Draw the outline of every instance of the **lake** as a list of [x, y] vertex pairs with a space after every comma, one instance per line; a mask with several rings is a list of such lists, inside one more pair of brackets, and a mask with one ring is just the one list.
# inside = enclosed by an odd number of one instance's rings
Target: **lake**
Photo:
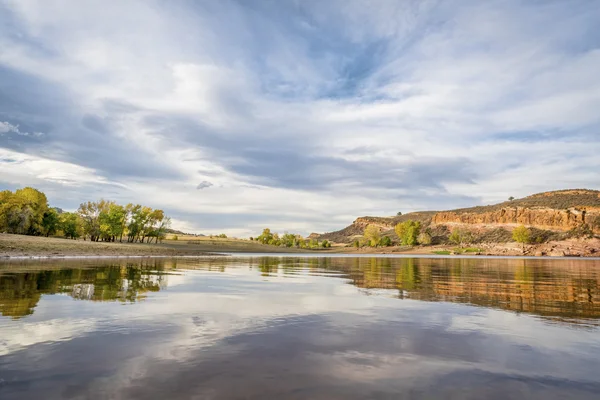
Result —
[[598, 399], [600, 395], [600, 260], [546, 259], [234, 256], [230, 257], [163, 259], [97, 259], [0, 261], [0, 399], [389, 399]]

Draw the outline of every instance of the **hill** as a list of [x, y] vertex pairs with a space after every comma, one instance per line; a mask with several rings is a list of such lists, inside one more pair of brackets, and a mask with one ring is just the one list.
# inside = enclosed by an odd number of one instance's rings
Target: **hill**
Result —
[[492, 242], [497, 241], [511, 241], [511, 229], [519, 225], [531, 227], [541, 240], [560, 239], [583, 232], [600, 234], [600, 191], [584, 189], [569, 189], [541, 193], [492, 205], [481, 206], [443, 211], [421, 211], [394, 217], [359, 217], [350, 225], [338, 231], [322, 234], [320, 238], [339, 243], [349, 243], [364, 233], [364, 229], [371, 224], [378, 226], [382, 234], [395, 238], [393, 228], [396, 224], [410, 219], [419, 221], [424, 228], [429, 229], [438, 242], [443, 242], [452, 228], [458, 226], [471, 231], [475, 234], [475, 240]]

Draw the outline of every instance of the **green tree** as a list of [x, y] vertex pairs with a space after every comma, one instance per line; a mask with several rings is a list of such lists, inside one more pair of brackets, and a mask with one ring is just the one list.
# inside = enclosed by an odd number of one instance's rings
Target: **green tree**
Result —
[[100, 222], [100, 212], [101, 214], [103, 203], [102, 205], [103, 199], [99, 202], [93, 202], [89, 201], [85, 203], [81, 203], [78, 209], [78, 213], [83, 221], [83, 226], [84, 240], [85, 236], [89, 236], [91, 241], [99, 241], [101, 233]]
[[51, 208], [44, 213], [42, 223], [44, 233], [47, 238], [50, 235], [54, 235], [60, 227], [59, 214], [55, 209]]
[[397, 224], [395, 228], [395, 232], [400, 240], [402, 245], [406, 245], [413, 246], [418, 243], [417, 239], [419, 235], [421, 227], [421, 223], [417, 221], [409, 220]]
[[0, 192], [0, 230], [10, 233], [34, 235], [39, 235], [44, 233], [43, 220], [45, 212], [49, 209], [45, 194], [31, 187], [26, 187], [17, 190], [13, 193], [9, 191]]
[[289, 233], [285, 233], [282, 237], [281, 239], [282, 243], [285, 247], [295, 247], [296, 245], [297, 240], [296, 235]]
[[400, 216], [402, 215], [402, 212], [396, 212], [398, 213], [395, 215]]
[[522, 244], [523, 253], [525, 249], [525, 244], [529, 243], [530, 242], [531, 234], [529, 229], [523, 225], [520, 226], [515, 228], [512, 233], [512, 236], [515, 241]]
[[127, 215], [125, 207], [117, 204], [114, 202], [107, 202], [103, 204], [99, 215], [100, 233], [102, 240], [115, 242], [118, 237], [121, 241], [124, 230], [124, 221]]
[[66, 238], [76, 239], [80, 237], [83, 233], [83, 222], [79, 214], [68, 212], [60, 214], [60, 228]]
[[263, 244], [269, 244], [273, 239], [273, 235], [270, 230], [269, 228], [264, 228], [262, 234], [257, 237], [256, 240]]
[[364, 233], [364, 237], [368, 242], [371, 247], [376, 247], [379, 243], [381, 235], [380, 232], [379, 228], [375, 225], [371, 224], [366, 227]]

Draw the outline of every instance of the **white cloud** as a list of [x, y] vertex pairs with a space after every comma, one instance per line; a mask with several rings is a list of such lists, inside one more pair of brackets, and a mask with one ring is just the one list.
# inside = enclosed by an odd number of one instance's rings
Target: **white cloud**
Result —
[[18, 125], [13, 125], [8, 122], [6, 122], [0, 121], [0, 135], [13, 133], [22, 136], [32, 136], [39, 137], [43, 135], [44, 134], [40, 132], [28, 133], [30, 132], [25, 132], [20, 130]]
[[[600, 11], [594, 7], [506, 2], [439, 4], [432, 2], [379, 2], [375, 8], [358, 1], [303, 5], [301, 13], [282, 6], [249, 10], [244, 3], [199, 4], [174, 6], [166, 3], [133, 1], [109, 7], [94, 1], [78, 4], [32, 1], [7, 1], [4, 19], [13, 31], [0, 31], [0, 65], [49, 84], [48, 102], [35, 111], [21, 109], [0, 115], [0, 131], [4, 140], [0, 146], [30, 156], [72, 165], [68, 171], [86, 171], [80, 180], [91, 182], [93, 174], [125, 186], [110, 193], [123, 201], [149, 202], [206, 233], [219, 231], [256, 234], [263, 226], [306, 233], [337, 229], [361, 214], [388, 214], [425, 208], [438, 209], [504, 200], [509, 195], [574, 186], [597, 188], [598, 180], [591, 171], [598, 169], [600, 85], [595, 72], [600, 69], [600, 46], [591, 32]], [[45, 177], [31, 161], [1, 180], [6, 184], [37, 184], [40, 179], [73, 186], [77, 178], [52, 171]], [[94, 115], [107, 123], [100, 139], [79, 126], [83, 116]], [[21, 132], [18, 126], [39, 126], [48, 145], [19, 142], [17, 137], [36, 135]], [[94, 140], [93, 151], [104, 162], [92, 164], [86, 148], [85, 135]], [[436, 164], [466, 165], [465, 171], [442, 174]], [[135, 160], [141, 166], [133, 173], [115, 178], [115, 171], [126, 172]], [[27, 81], [12, 84], [20, 92], [27, 93]], [[53, 100], [57, 92], [65, 96], [65, 104]], [[158, 172], [165, 170], [178, 176], [165, 178]], [[213, 184], [209, 190], [195, 191], [207, 182]], [[87, 193], [81, 191], [79, 201], [88, 200]]]

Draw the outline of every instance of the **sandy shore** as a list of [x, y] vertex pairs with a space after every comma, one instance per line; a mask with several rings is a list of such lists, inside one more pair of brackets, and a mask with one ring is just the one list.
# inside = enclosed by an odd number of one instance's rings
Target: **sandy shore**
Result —
[[[167, 240], [162, 243], [156, 244], [92, 242], [88, 241], [18, 235], [0, 234], [0, 258], [48, 257], [52, 258], [71, 257], [134, 257], [161, 256], [168, 257], [183, 256], [187, 257], [213, 255], [217, 253], [285, 253], [360, 254], [417, 254], [421, 255], [447, 253], [454, 254], [457, 246], [435, 246], [360, 248], [337, 246], [330, 249], [306, 250], [265, 245], [247, 240], [206, 238], [191, 240]], [[600, 239], [585, 239], [587, 240], [576, 239], [525, 246], [525, 253], [518, 243], [496, 243], [472, 245], [479, 250], [460, 254], [462, 255], [521, 256], [549, 256], [596, 257], [600, 256]]]
[[207, 239], [190, 241], [182, 240], [177, 241], [169, 240], [156, 244], [97, 242], [59, 238], [51, 238], [6, 234], [0, 234], [0, 257], [5, 258], [44, 257], [71, 257], [86, 256], [90, 257], [147, 256], [164, 256], [168, 257], [181, 256], [200, 256], [223, 252], [268, 253], [279, 253], [302, 252], [302, 250], [296, 249], [281, 248], [244, 240], [226, 239]]
[[[460, 255], [516, 256], [584, 257], [600, 257], [600, 239], [594, 238], [592, 239], [572, 239], [532, 245], [526, 245], [524, 249], [520, 244], [512, 242], [510, 243], [489, 243], [469, 245], [469, 248], [479, 250], [470, 252], [459, 252]], [[434, 254], [441, 252], [446, 252], [452, 254], [457, 252], [457, 246], [445, 245], [439, 245], [435, 246], [395, 247], [382, 247], [376, 248], [366, 247], [358, 249], [351, 247], [336, 247], [332, 251], [338, 253], [361, 254], [416, 254], [414, 255]]]

